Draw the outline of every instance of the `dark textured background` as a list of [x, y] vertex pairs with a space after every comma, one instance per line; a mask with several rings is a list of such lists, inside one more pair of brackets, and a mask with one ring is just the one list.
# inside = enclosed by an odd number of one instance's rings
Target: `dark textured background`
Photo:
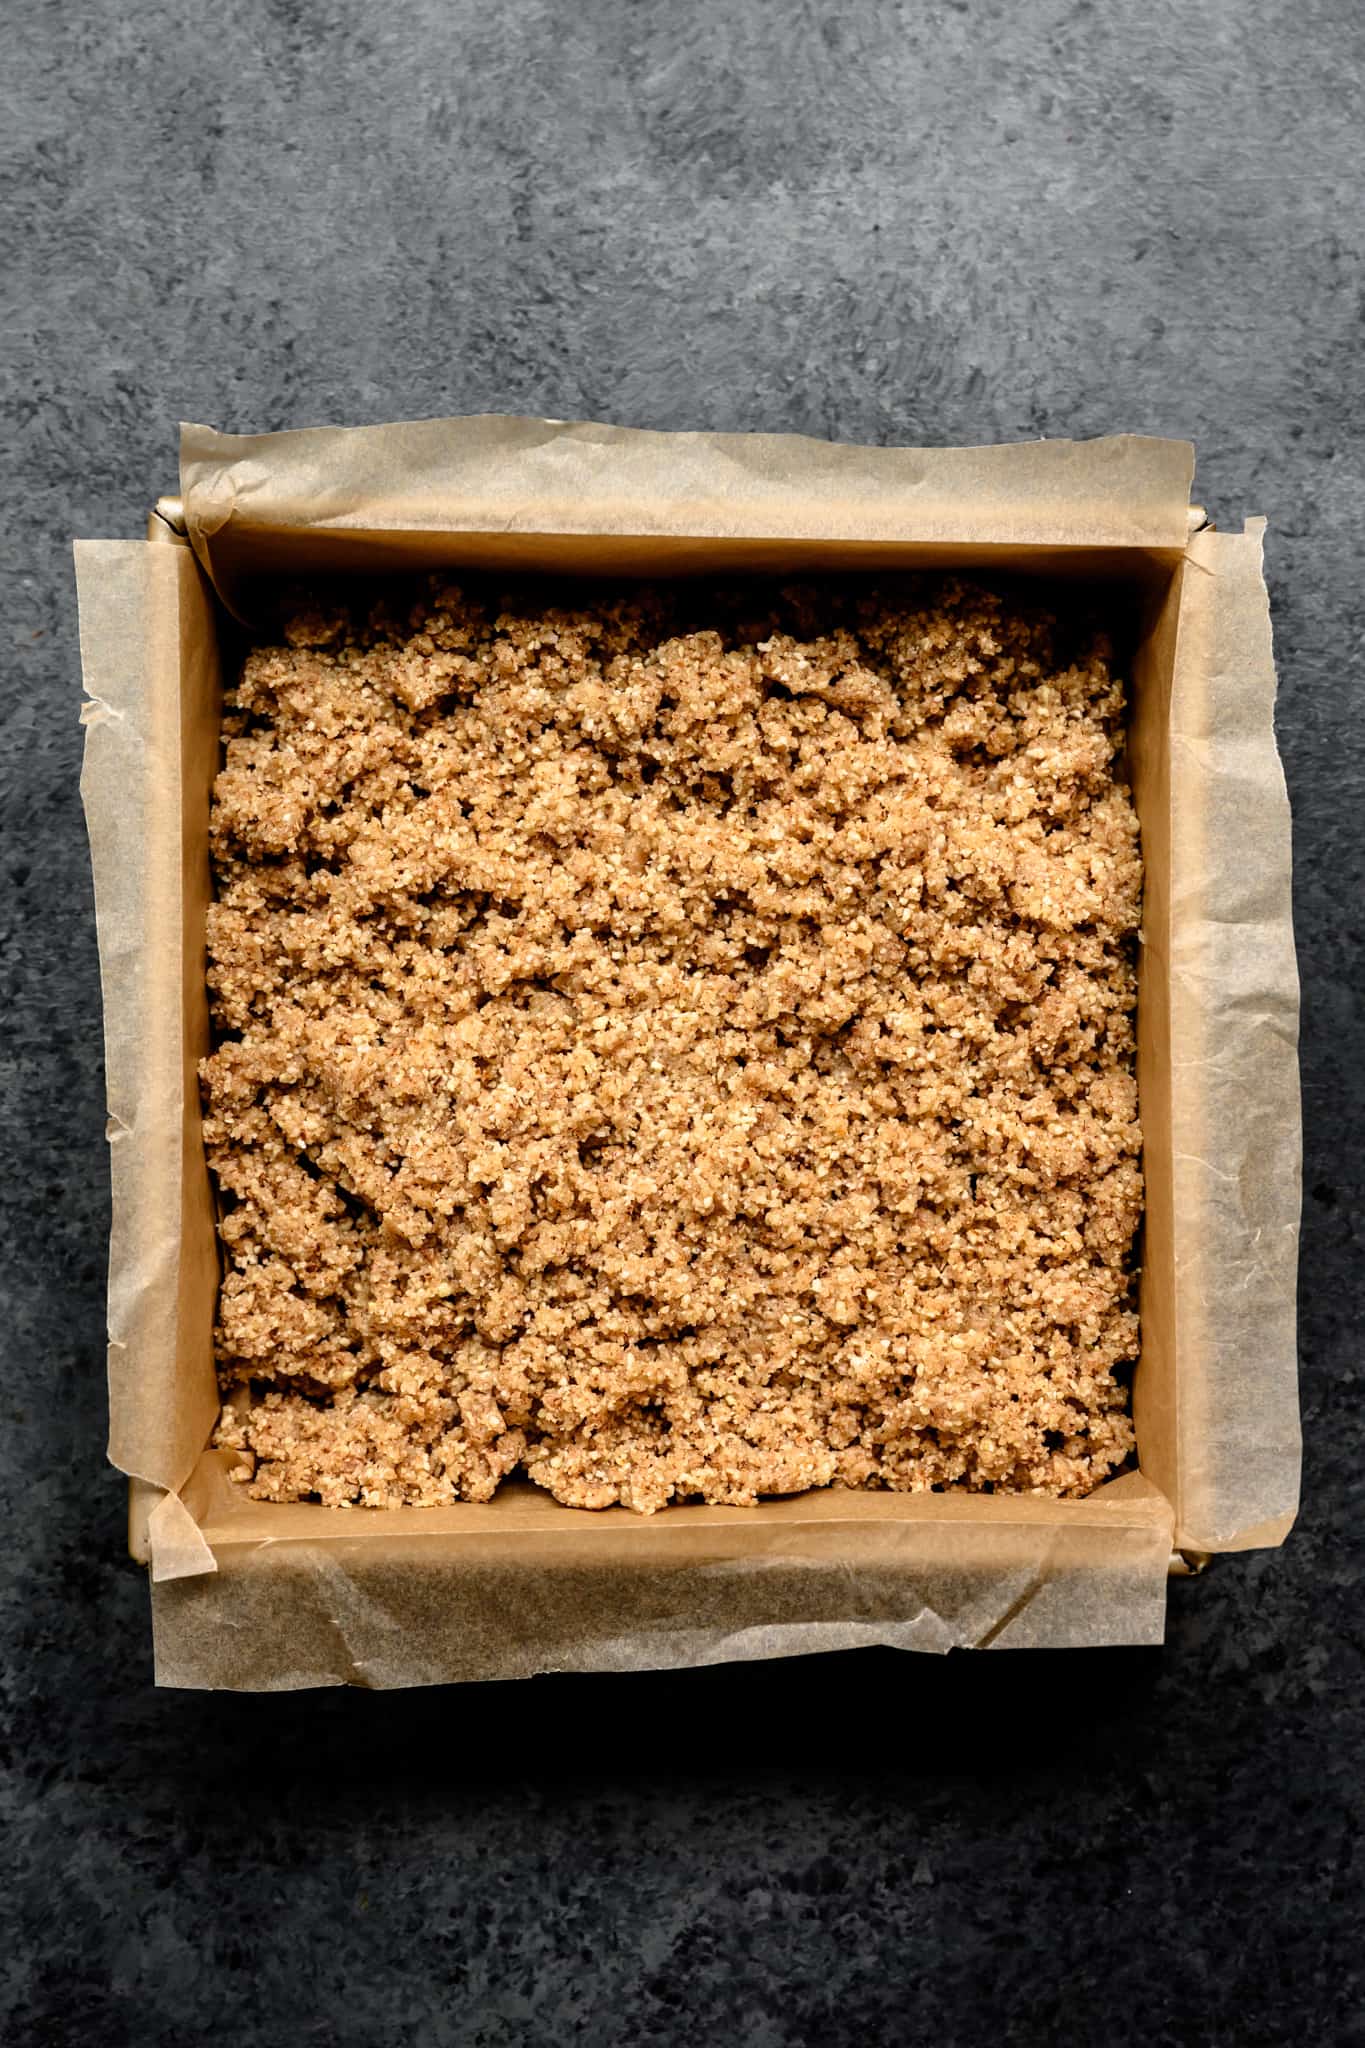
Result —
[[[3, 220], [4, 978], [3, 1738], [0, 2030], [13, 2043], [441, 2044], [550, 2042], [1317, 2043], [1362, 2042], [1362, 1622], [1359, 1597], [1362, 1059], [1361, 527], [1365, 525], [1361, 129], [1365, 18], [1357, 0], [827, 0], [418, 0], [382, 8], [357, 0], [12, 0], [0, 92], [8, 198]], [[1199, 496], [1225, 525], [1265, 511], [1281, 680], [1280, 727], [1296, 817], [1307, 1149], [1302, 1291], [1307, 1508], [1288, 1546], [1174, 1586], [1166, 1652], [936, 1662], [869, 1653], [766, 1668], [397, 1696], [204, 1697], [151, 1691], [144, 1585], [123, 1556], [123, 1486], [102, 1462], [102, 1271], [107, 1208], [96, 962], [82, 820], [70, 535], [138, 535], [150, 499], [173, 483], [177, 417], [245, 430], [485, 409], [595, 416], [661, 427], [793, 428], [855, 439], [965, 441], [1129, 429], [1196, 439]]]

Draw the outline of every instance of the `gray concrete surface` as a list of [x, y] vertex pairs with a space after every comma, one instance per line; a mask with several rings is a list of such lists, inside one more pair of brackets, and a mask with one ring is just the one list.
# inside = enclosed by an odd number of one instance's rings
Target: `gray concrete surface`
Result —
[[[1365, 521], [1361, 124], [1365, 18], [1356, 0], [847, 0], [512, 0], [498, 8], [457, 0], [147, 0], [135, 8], [16, 0], [0, 66], [3, 607], [3, 1418], [1, 2031], [14, 2043], [473, 2043], [678, 2041], [1252, 2043], [1361, 2041], [1361, 1164], [1363, 1145], [1360, 534]], [[792, 1667], [426, 1695], [231, 1700], [151, 1691], [144, 1589], [122, 1556], [122, 1486], [103, 1464], [102, 1279], [107, 1203], [95, 949], [81, 816], [71, 535], [132, 535], [173, 472], [177, 417], [251, 429], [488, 409], [596, 416], [649, 425], [790, 428], [874, 441], [963, 441], [1129, 429], [1195, 438], [1200, 493], [1223, 524], [1264, 511], [1282, 683], [1280, 726], [1296, 818], [1308, 1142], [1303, 1277], [1306, 1511], [1288, 1546], [1176, 1587], [1165, 1653], [940, 1664], [867, 1654]]]

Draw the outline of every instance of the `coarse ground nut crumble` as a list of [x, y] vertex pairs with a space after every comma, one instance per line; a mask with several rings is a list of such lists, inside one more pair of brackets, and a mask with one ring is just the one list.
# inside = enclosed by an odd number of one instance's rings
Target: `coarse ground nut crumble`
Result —
[[295, 610], [278, 645], [255, 647], [230, 695], [213, 810], [209, 976], [218, 1047], [203, 1066], [208, 1154], [223, 1196], [219, 1444], [244, 1452], [239, 1473], [256, 1499], [378, 1506], [486, 1500], [518, 1468], [570, 1506], [657, 1509], [673, 1498], [733, 1504], [828, 1485], [1085, 1494], [1132, 1452], [1126, 1383], [1137, 1345], [1132, 1252], [1142, 1205], [1134, 1057], [1135, 953], [1141, 882], [1137, 824], [1119, 769], [1123, 697], [1101, 638], [1068, 649], [1055, 620], [959, 581], [633, 587], [601, 597], [438, 581]]

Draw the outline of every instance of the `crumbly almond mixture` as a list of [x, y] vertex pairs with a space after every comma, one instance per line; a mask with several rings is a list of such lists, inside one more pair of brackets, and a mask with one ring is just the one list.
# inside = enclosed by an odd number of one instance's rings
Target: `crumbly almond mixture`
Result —
[[1133, 1449], [1125, 1382], [1137, 1345], [1131, 1251], [1142, 1204], [1134, 1065], [1134, 945], [1142, 885], [1136, 819], [1116, 765], [1123, 698], [1101, 642], [1063, 651], [1055, 622], [957, 581], [635, 589], [599, 602], [435, 584], [418, 593], [296, 611], [278, 644], [251, 651], [229, 703], [211, 827], [218, 896], [209, 916], [209, 976], [219, 1047], [203, 1065], [208, 1153], [224, 1197], [219, 1359], [226, 1400], [219, 1434], [256, 1498], [378, 1506], [484, 1500], [517, 1468], [566, 1505], [654, 1510], [675, 1498], [734, 1504], [826, 1485], [1086, 1493]]

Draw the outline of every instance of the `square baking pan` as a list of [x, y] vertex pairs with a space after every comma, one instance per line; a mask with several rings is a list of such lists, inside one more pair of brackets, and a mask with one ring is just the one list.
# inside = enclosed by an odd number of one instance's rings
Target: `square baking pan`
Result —
[[[1299, 1135], [1288, 809], [1273, 734], [1274, 673], [1260, 529], [1218, 534], [1189, 502], [1189, 446], [1131, 437], [974, 450], [865, 449], [777, 436], [663, 435], [585, 424], [494, 418], [242, 437], [185, 429], [180, 494], [160, 501], [144, 542], [77, 542], [87, 745], [84, 775], [103, 977], [114, 1208], [110, 1262], [110, 1458], [131, 1479], [131, 1547], [150, 1569], [158, 1683], [262, 1689], [345, 1683], [386, 1686], [576, 1670], [678, 1666], [876, 1643], [931, 1650], [1160, 1641], [1168, 1572], [1198, 1570], [1215, 1552], [1278, 1544], [1296, 1512], [1299, 1455], [1294, 1333]], [[1146, 1198], [1140, 1277], [1141, 1357], [1133, 1385], [1138, 1467], [1082, 1499], [825, 1491], [738, 1509], [674, 1505], [651, 1517], [563, 1508], [527, 1483], [508, 1484], [490, 1504], [374, 1511], [257, 1503], [230, 1479], [231, 1456], [207, 1448], [218, 1410], [212, 1330], [219, 1268], [212, 1192], [199, 1129], [198, 1062], [210, 1045], [204, 950], [210, 792], [220, 759], [221, 682], [263, 593], [279, 578], [426, 569], [539, 571], [623, 578], [950, 568], [1102, 600], [1129, 655], [1128, 763], [1146, 863], [1137, 1024]]]

